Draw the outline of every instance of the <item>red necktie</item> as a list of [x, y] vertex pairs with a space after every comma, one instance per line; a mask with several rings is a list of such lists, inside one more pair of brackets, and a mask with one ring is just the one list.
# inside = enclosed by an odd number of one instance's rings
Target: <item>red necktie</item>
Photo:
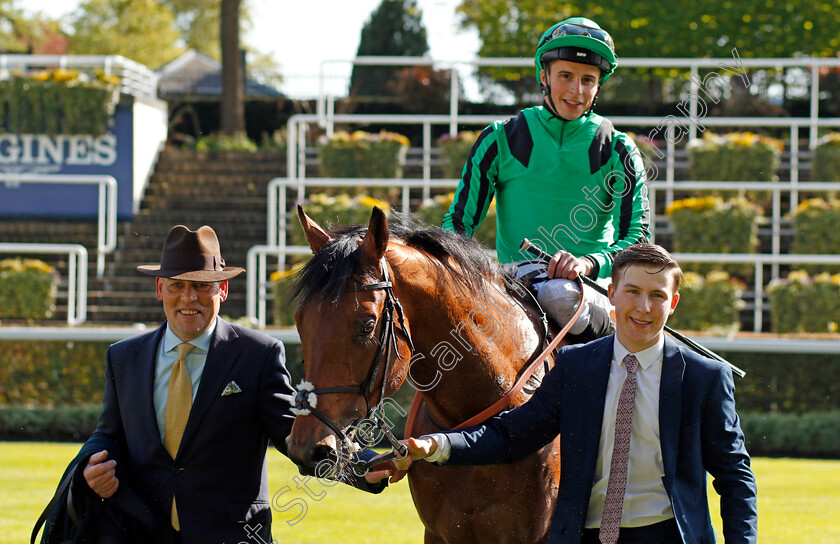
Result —
[[627, 469], [631, 436], [631, 426], [633, 417], [636, 388], [636, 372], [638, 365], [638, 361], [634, 355], [628, 354], [623, 361], [627, 370], [627, 374], [620, 393], [616, 416], [614, 446], [611, 460], [609, 477], [599, 534], [601, 544], [613, 544], [617, 542], [619, 535], [623, 504], [627, 478]]

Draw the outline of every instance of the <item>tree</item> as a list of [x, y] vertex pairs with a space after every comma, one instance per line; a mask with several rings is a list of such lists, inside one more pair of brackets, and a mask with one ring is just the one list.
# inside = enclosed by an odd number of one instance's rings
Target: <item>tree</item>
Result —
[[[221, 15], [221, 2], [217, 0], [165, 0], [164, 2], [170, 9], [174, 15], [175, 25], [187, 49], [193, 49], [199, 52], [217, 60], [221, 60], [221, 42], [219, 30], [219, 23]], [[242, 7], [243, 12], [242, 18], [247, 19], [247, 5]]]
[[20, 9], [16, 8], [14, 0], [0, 0], [0, 52], [9, 53], [52, 54], [61, 54], [66, 53], [67, 46], [65, 33], [61, 30], [58, 22], [42, 14], [38, 13], [31, 17], [26, 16]]
[[[663, 57], [676, 58], [731, 57], [734, 48], [742, 58], [757, 57], [834, 56], [840, 48], [840, 18], [836, 14], [835, 4], [826, 0], [768, 0], [764, 2], [739, 2], [735, 0], [678, 1], [669, 3], [640, 0], [601, 0], [595, 5], [578, 0], [568, 1], [547, 8], [537, 0], [462, 0], [456, 11], [461, 15], [461, 27], [476, 27], [482, 40], [479, 56], [532, 56], [540, 35], [553, 23], [574, 15], [582, 15], [595, 20], [613, 36], [618, 57]], [[481, 72], [493, 75], [497, 81], [527, 82], [536, 90], [533, 72], [509, 69]]]
[[221, 128], [224, 133], [231, 134], [245, 130], [244, 113], [244, 80], [242, 60], [239, 44], [240, 0], [221, 0], [221, 12], [220, 39], [222, 46], [222, 89], [221, 112]]
[[174, 59], [184, 51], [177, 45], [179, 35], [174, 24], [174, 16], [169, 7], [154, 0], [84, 0], [72, 15], [70, 22], [73, 32], [69, 39], [69, 50], [74, 54], [109, 55], [121, 55], [152, 68], [156, 68]]
[[[416, 0], [382, 0], [381, 4], [372, 14], [370, 20], [363, 26], [357, 56], [377, 55], [382, 56], [425, 56], [429, 50], [426, 30], [422, 23], [421, 12], [416, 4]], [[357, 96], [389, 96], [394, 92], [388, 84], [395, 81], [397, 74], [402, 67], [398, 66], [368, 66], [356, 65], [353, 70], [351, 78], [351, 94]]]

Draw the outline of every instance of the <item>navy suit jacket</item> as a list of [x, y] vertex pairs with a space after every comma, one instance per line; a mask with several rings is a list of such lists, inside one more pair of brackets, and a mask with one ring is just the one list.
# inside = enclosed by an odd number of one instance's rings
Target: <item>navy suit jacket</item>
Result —
[[[690, 544], [716, 542], [707, 503], [707, 471], [714, 478], [713, 485], [720, 496], [724, 535], [726, 543], [755, 543], [757, 536], [756, 486], [735, 407], [733, 374], [727, 365], [698, 355], [666, 338], [660, 389], [659, 422], [664, 471], [662, 479], [671, 503], [683, 542]], [[489, 464], [511, 462], [535, 452], [561, 434], [561, 475], [549, 543], [579, 543], [584, 529], [596, 464], [614, 341], [613, 335], [585, 344], [564, 348], [534, 396], [524, 405], [499, 415], [483, 425], [449, 434], [452, 448], [449, 464]]]
[[[295, 417], [288, 411], [293, 394], [282, 343], [264, 334], [228, 323], [219, 317], [209, 349], [204, 370], [177, 455], [174, 460], [164, 448], [154, 410], [153, 389], [157, 348], [165, 330], [165, 324], [156, 330], [117, 343], [108, 348], [103, 412], [94, 436], [105, 435], [122, 444], [127, 459], [117, 461], [128, 465], [129, 481], [120, 480], [120, 485], [130, 485], [151, 507], [160, 525], [155, 534], [147, 536], [145, 541], [167, 542], [171, 536], [170, 511], [173, 494], [177, 492], [178, 511], [183, 542], [231, 543], [249, 542], [246, 524], [270, 542], [271, 511], [265, 458], [269, 440], [283, 453]], [[226, 385], [235, 382], [242, 392], [223, 396]]]

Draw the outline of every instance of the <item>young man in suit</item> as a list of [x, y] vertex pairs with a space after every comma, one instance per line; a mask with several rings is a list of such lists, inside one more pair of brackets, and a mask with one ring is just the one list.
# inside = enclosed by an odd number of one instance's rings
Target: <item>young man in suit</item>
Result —
[[[160, 265], [139, 266], [139, 272], [155, 277], [156, 296], [162, 303], [167, 321], [156, 330], [114, 344], [108, 349], [103, 412], [93, 438], [107, 437], [123, 447], [123, 457], [117, 460], [107, 451], [99, 451], [83, 462], [81, 490], [86, 486], [104, 500], [114, 496], [126, 484], [147, 502], [159, 525], [146, 535], [127, 535], [132, 542], [271, 542], [271, 512], [266, 469], [266, 452], [269, 441], [283, 454], [295, 415], [289, 411], [294, 393], [286, 367], [283, 344], [268, 335], [229, 323], [219, 317], [220, 305], [228, 296], [228, 280], [245, 270], [225, 265], [214, 230], [206, 225], [193, 232], [180, 224], [172, 228], [164, 244]], [[351, 484], [378, 493], [383, 487], [357, 479]]]
[[406, 470], [412, 460], [425, 459], [437, 463], [470, 465], [512, 462], [534, 452], [561, 434], [562, 475], [550, 535], [549, 543], [711, 543], [716, 541], [708, 510], [706, 481], [708, 472], [720, 497], [724, 536], [726, 543], [755, 543], [757, 536], [756, 486], [735, 408], [733, 376], [728, 366], [685, 349], [663, 335], [664, 324], [679, 302], [680, 267], [663, 248], [650, 244], [631, 245], [615, 257], [608, 296], [615, 307], [616, 334], [587, 343], [564, 348], [536, 393], [526, 404], [495, 417], [483, 425], [459, 431], [408, 439], [410, 457], [397, 462], [398, 469]]

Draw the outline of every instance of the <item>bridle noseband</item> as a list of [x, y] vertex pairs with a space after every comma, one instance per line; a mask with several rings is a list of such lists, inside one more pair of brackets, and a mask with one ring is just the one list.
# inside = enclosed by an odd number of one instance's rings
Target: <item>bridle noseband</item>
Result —
[[[404, 455], [405, 448], [397, 439], [385, 423], [382, 412], [388, 375], [392, 364], [392, 350], [400, 359], [394, 323], [396, 316], [411, 352], [415, 350], [409, 331], [405, 323], [403, 309], [393, 292], [393, 284], [389, 276], [388, 267], [384, 257], [379, 261], [384, 281], [353, 286], [352, 292], [366, 291], [384, 289], [386, 295], [382, 317], [384, 321], [378, 347], [366, 378], [360, 386], [340, 386], [316, 389], [312, 384], [303, 381], [298, 385], [292, 411], [296, 415], [314, 415], [332, 430], [351, 453], [357, 449], [356, 445], [339, 426], [320, 410], [316, 408], [318, 395], [341, 393], [353, 393], [362, 395], [365, 400], [367, 413], [365, 418], [381, 429], [391, 445]], [[365, 462], [359, 461], [355, 456], [351, 456], [350, 462], [354, 467], [366, 471], [372, 466], [395, 457], [392, 451]], [[372, 407], [370, 399], [375, 386], [376, 377], [383, 360], [385, 364], [378, 403]]]

